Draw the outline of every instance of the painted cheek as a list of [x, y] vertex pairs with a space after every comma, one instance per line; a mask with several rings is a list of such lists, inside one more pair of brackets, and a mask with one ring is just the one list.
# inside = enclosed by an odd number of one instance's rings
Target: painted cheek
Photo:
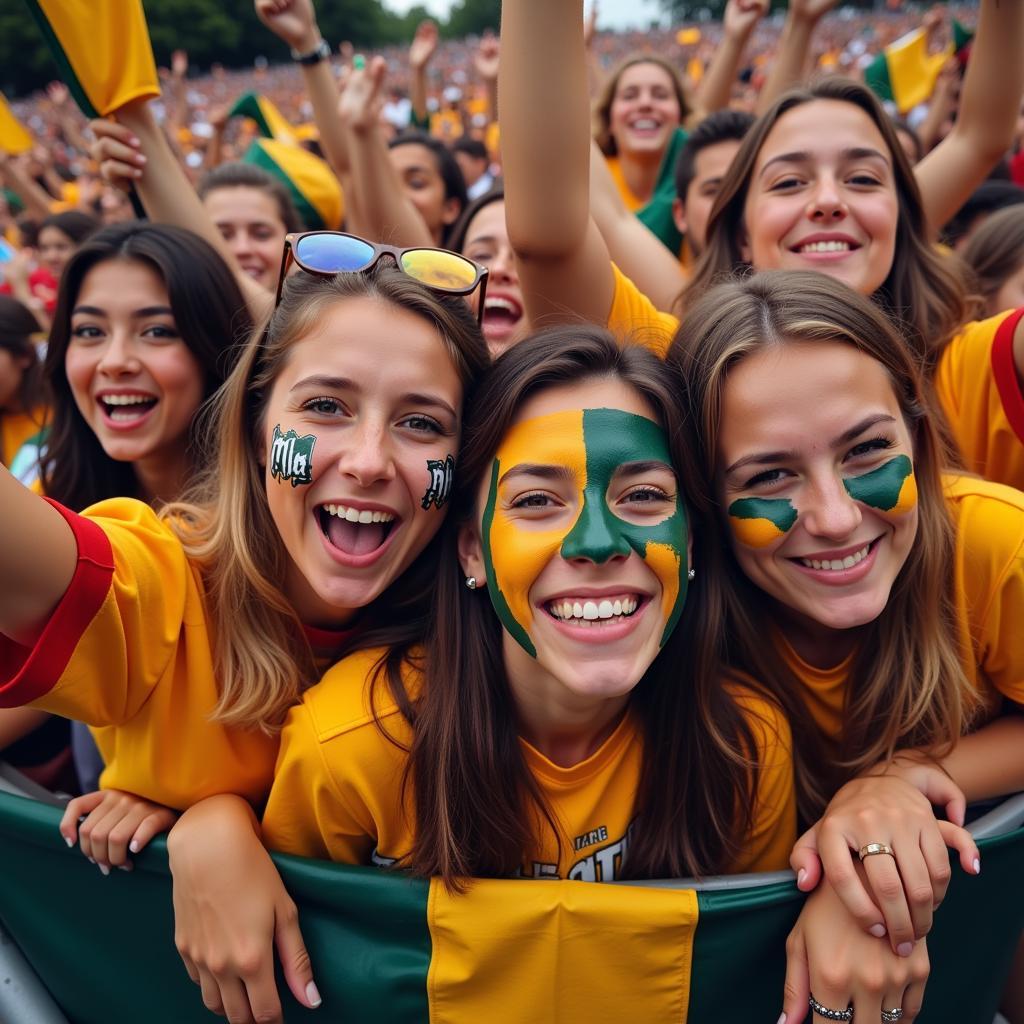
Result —
[[917, 489], [911, 461], [906, 455], [898, 455], [875, 470], [858, 477], [844, 480], [844, 486], [852, 499], [898, 517], [907, 513], [917, 506]]
[[747, 498], [734, 501], [729, 507], [729, 522], [735, 537], [744, 545], [755, 548], [765, 548], [782, 538], [796, 524], [797, 512], [789, 499], [769, 499]]
[[306, 485], [312, 482], [312, 457], [316, 436], [311, 434], [300, 436], [293, 428], [283, 433], [279, 425], [275, 425], [269, 447], [269, 474], [280, 483], [290, 482], [293, 488], [301, 485]]

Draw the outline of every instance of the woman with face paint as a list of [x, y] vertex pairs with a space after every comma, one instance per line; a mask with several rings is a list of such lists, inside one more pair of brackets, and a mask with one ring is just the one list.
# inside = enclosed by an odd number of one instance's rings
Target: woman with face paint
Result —
[[[258, 805], [269, 787], [284, 712], [344, 646], [360, 643], [352, 619], [366, 606], [365, 634], [401, 623], [415, 629], [429, 590], [432, 556], [424, 553], [443, 519], [448, 478], [433, 469], [450, 463], [458, 444], [463, 393], [488, 360], [480, 332], [462, 298], [434, 292], [406, 274], [376, 260], [365, 272], [321, 276], [300, 271], [287, 280], [274, 313], [254, 332], [196, 436], [209, 448], [208, 468], [187, 502], [168, 505], [159, 515], [137, 499], [111, 499], [78, 514], [27, 491], [3, 470], [0, 506], [8, 542], [0, 555], [0, 626], [4, 672], [0, 699], [7, 706], [30, 704], [107, 729], [99, 740], [108, 767], [104, 782], [179, 810], [215, 792], [235, 792]], [[386, 325], [390, 360], [379, 360], [381, 325]]]
[[[695, 305], [669, 356], [682, 370], [689, 437], [710, 493], [698, 556], [707, 565], [705, 598], [722, 612], [722, 657], [737, 671], [753, 675], [777, 697], [792, 721], [801, 820], [813, 823], [842, 784], [826, 815], [792, 859], [807, 884], [816, 879], [815, 844], [826, 865], [825, 899], [840, 896], [864, 928], [886, 938], [864, 939], [898, 952], [905, 969], [887, 972], [888, 991], [871, 993], [856, 962], [845, 973], [816, 967], [836, 960], [830, 936], [804, 920], [793, 935], [786, 1013], [801, 1020], [807, 1005], [807, 956], [811, 956], [810, 993], [827, 1008], [854, 1007], [857, 1019], [878, 1019], [879, 1010], [900, 1007], [909, 1018], [921, 1004], [919, 948], [950, 874], [944, 841], [957, 848], [965, 871], [979, 871], [976, 846], [949, 822], [935, 823], [930, 804], [949, 804], [950, 818], [963, 820], [963, 799], [942, 789], [950, 778], [970, 801], [1024, 789], [1024, 738], [1019, 717], [997, 718], [1004, 700], [1024, 704], [1024, 653], [1018, 627], [1024, 612], [1024, 496], [1011, 488], [943, 470], [942, 446], [908, 349], [874, 305], [823, 274], [771, 273], [716, 287]], [[874, 903], [850, 864], [850, 853], [873, 845], [861, 866]]]
[[785, 720], [749, 691], [725, 687], [709, 661], [699, 607], [684, 606], [690, 581], [688, 517], [669, 438], [678, 427], [665, 368], [641, 349], [622, 349], [600, 328], [544, 331], [506, 353], [486, 378], [469, 417], [435, 591], [433, 626], [422, 651], [399, 646], [360, 655], [336, 665], [290, 714], [262, 829], [267, 845], [287, 852], [352, 862], [393, 864], [460, 889], [469, 877], [521, 876], [606, 881], [773, 868], [785, 860], [793, 823]]

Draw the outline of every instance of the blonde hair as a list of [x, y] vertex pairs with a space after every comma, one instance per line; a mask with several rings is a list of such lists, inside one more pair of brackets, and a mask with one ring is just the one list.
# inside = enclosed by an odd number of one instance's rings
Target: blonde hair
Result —
[[642, 64], [655, 64], [669, 75], [680, 109], [680, 124], [685, 126], [694, 112], [694, 106], [689, 96], [687, 88], [679, 72], [670, 62], [655, 54], [636, 54], [621, 61], [604, 82], [594, 105], [592, 115], [592, 135], [605, 156], [616, 156], [618, 151], [616, 142], [610, 131], [610, 111], [622, 74], [631, 67]]
[[[941, 480], [943, 444], [928, 407], [921, 375], [903, 339], [871, 301], [824, 274], [776, 271], [727, 282], [709, 290], [690, 311], [667, 357], [681, 368], [688, 437], [702, 467], [705, 490], [692, 496], [702, 524], [694, 534], [701, 550], [694, 555], [705, 584], [703, 596], [720, 622], [721, 656], [731, 669], [755, 680], [783, 705], [793, 726], [799, 811], [806, 822], [816, 819], [836, 788], [852, 776], [908, 746], [947, 750], [970, 725], [979, 703], [961, 663], [952, 570], [955, 535]], [[774, 645], [765, 643], [765, 618], [771, 606], [764, 593], [744, 575], [735, 558], [717, 494], [718, 473], [717, 446], [729, 373], [743, 358], [764, 348], [804, 342], [825, 342], [852, 346], [880, 363], [887, 372], [912, 439], [915, 476], [919, 494], [919, 526], [908, 557], [897, 577], [883, 612], [866, 627], [854, 656], [845, 691], [838, 759], [805, 705], [801, 686]]]
[[[488, 361], [485, 344], [464, 300], [436, 295], [396, 269], [382, 264], [368, 274], [340, 274], [327, 278], [298, 273], [287, 280], [279, 305], [254, 331], [228, 380], [205, 411], [207, 436], [215, 437], [216, 452], [208, 469], [185, 498], [162, 511], [204, 579], [215, 646], [215, 662], [220, 698], [214, 716], [225, 723], [258, 727], [270, 733], [279, 727], [287, 709], [319, 675], [300, 621], [281, 588], [289, 560], [269, 509], [261, 465], [266, 400], [292, 346], [312, 331], [330, 306], [347, 299], [365, 297], [418, 314], [436, 328], [467, 392]], [[377, 601], [385, 618], [393, 608], [408, 606], [406, 595], [395, 595], [393, 583]]]

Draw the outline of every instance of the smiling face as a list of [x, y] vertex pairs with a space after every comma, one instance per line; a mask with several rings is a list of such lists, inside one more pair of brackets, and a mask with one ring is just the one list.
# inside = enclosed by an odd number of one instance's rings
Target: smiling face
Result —
[[842, 281], [866, 296], [880, 288], [890, 273], [895, 255], [898, 213], [898, 199], [891, 156], [880, 131], [865, 111], [848, 102], [816, 99], [793, 108], [782, 115], [767, 136], [754, 164], [744, 210], [745, 238], [741, 247], [743, 258], [757, 270], [784, 269], [820, 271]]
[[668, 72], [658, 64], [642, 62], [628, 66], [620, 75], [608, 114], [610, 135], [614, 138], [619, 152], [623, 154], [662, 154], [674, 131], [681, 124], [682, 112], [672, 79]]
[[440, 527], [446, 507], [444, 501], [459, 438], [462, 385], [441, 337], [429, 323], [417, 315], [373, 298], [339, 299], [317, 318], [315, 330], [294, 343], [270, 393], [260, 427], [265, 446], [265, 482], [269, 508], [289, 558], [285, 591], [300, 617], [310, 625], [344, 622], [344, 613], [369, 604], [412, 563]]
[[812, 636], [827, 637], [830, 631], [856, 628], [874, 620], [883, 610], [916, 536], [918, 517], [911, 440], [888, 374], [878, 362], [849, 345], [814, 341], [761, 349], [732, 368], [725, 387], [718, 452], [721, 504], [728, 517], [737, 560], [744, 573], [779, 606], [782, 621], [795, 621]]
[[708, 223], [711, 211], [723, 180], [740, 145], [740, 140], [728, 139], [703, 147], [695, 156], [693, 177], [686, 191], [685, 204], [678, 196], [673, 202], [673, 215], [677, 228], [685, 235], [694, 256], [699, 256], [705, 248]]
[[204, 197], [204, 206], [243, 271], [271, 291], [276, 287], [286, 231], [274, 198], [262, 189], [248, 186], [232, 186], [213, 189]]
[[65, 357], [65, 370], [76, 405], [108, 456], [119, 461], [139, 462], [149, 459], [185, 460], [188, 429], [204, 395], [204, 375], [200, 364], [179, 334], [164, 281], [148, 264], [115, 258], [93, 266], [84, 277], [71, 316], [71, 338]]
[[[482, 329], [490, 351], [495, 358], [525, 335], [524, 302], [512, 248], [509, 241], [505, 219], [505, 205], [503, 201], [494, 201], [482, 208], [469, 223], [462, 249], [463, 255], [488, 268], [489, 272]], [[474, 304], [479, 301], [479, 291], [472, 296]]]
[[38, 255], [40, 263], [50, 272], [54, 279], [59, 282], [65, 265], [74, 253], [76, 246], [75, 241], [54, 225], [47, 225], [40, 230], [38, 238]]
[[686, 515], [671, 462], [666, 438], [643, 399], [619, 380], [601, 378], [549, 389], [527, 401], [503, 440], [479, 494], [480, 521], [462, 529], [463, 566], [487, 581], [488, 594], [504, 627], [504, 660], [513, 686], [539, 687], [586, 700], [623, 697], [639, 682], [677, 622], [685, 601], [688, 539]]

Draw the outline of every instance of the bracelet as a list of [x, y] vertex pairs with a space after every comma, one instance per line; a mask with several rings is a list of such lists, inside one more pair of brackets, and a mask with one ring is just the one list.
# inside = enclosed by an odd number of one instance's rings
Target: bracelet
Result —
[[330, 45], [322, 37], [314, 49], [306, 53], [301, 53], [294, 49], [291, 50], [291, 58], [296, 62], [303, 66], [313, 66], [330, 57], [332, 52]]

